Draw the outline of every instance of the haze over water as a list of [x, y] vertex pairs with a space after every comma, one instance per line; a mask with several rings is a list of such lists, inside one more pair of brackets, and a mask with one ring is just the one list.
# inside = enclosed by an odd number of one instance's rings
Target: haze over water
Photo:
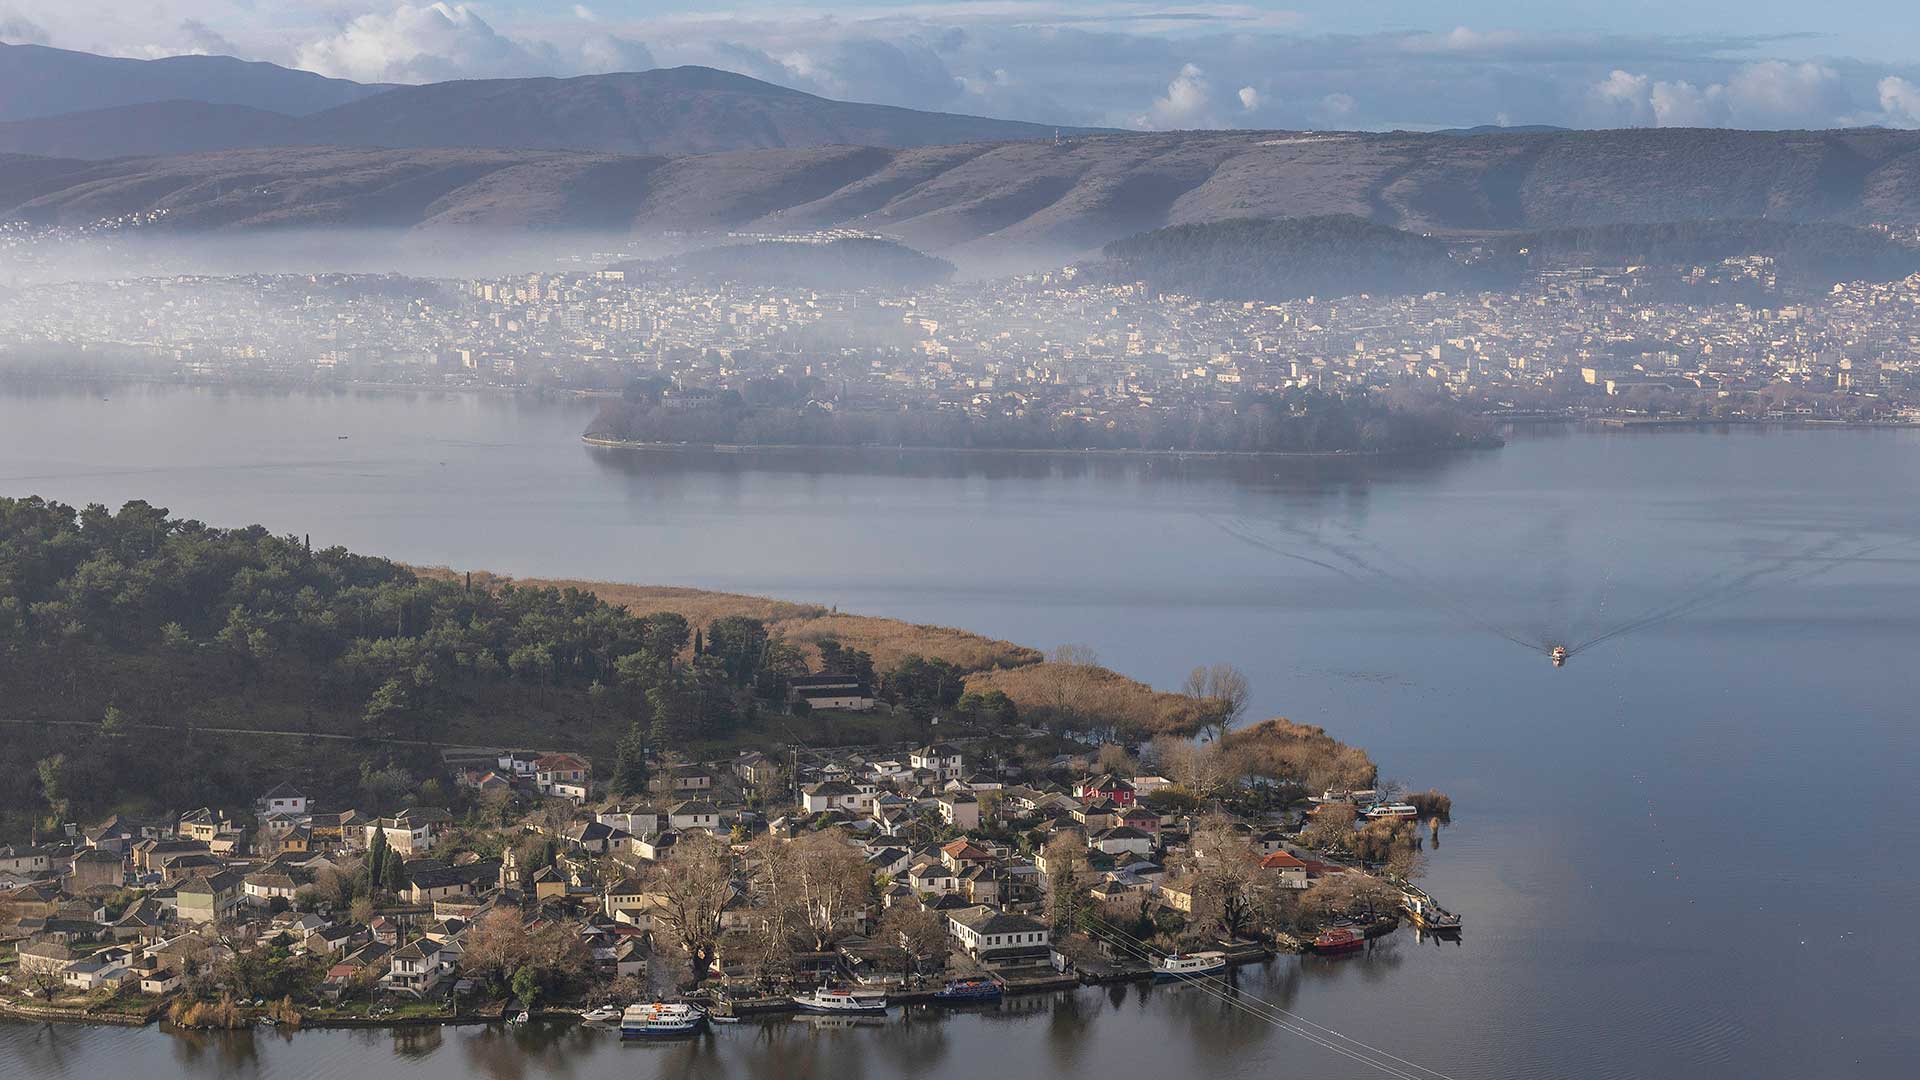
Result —
[[[962, 627], [1041, 647], [1085, 642], [1110, 666], [1168, 688], [1193, 664], [1230, 660], [1253, 677], [1256, 715], [1284, 714], [1369, 749], [1387, 775], [1451, 793], [1459, 814], [1431, 858], [1426, 886], [1466, 919], [1459, 943], [1420, 942], [1409, 929], [1351, 960], [1283, 959], [1238, 973], [1239, 988], [1450, 1077], [1840, 1077], [1907, 1074], [1920, 1051], [1912, 1020], [1920, 950], [1906, 924], [1920, 839], [1910, 793], [1919, 753], [1912, 660], [1920, 646], [1920, 431], [1520, 431], [1506, 448], [1420, 464], [1358, 460], [1198, 461], [860, 452], [665, 455], [592, 450], [576, 440], [591, 405], [455, 395], [273, 393], [120, 387], [0, 394], [0, 493], [111, 504], [138, 497], [217, 525], [253, 523], [416, 563], [747, 591]], [[24, 1061], [31, 1077], [89, 1077], [136, 1059], [150, 1076], [533, 1076], [1165, 1076], [1379, 1075], [1186, 988], [1122, 988], [1010, 1001], [1002, 1013], [929, 1014], [843, 1031], [792, 1023], [722, 1029], [690, 1046], [620, 1048], [608, 1037], [573, 1031], [314, 1032], [182, 1040], [158, 1031], [0, 1026], [0, 1066]], [[1553, 669], [1539, 649], [1624, 629]]]

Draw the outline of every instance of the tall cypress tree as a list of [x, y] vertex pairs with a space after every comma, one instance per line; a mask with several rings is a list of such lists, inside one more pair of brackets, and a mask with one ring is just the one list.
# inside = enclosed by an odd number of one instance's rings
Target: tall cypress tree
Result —
[[610, 786], [616, 795], [626, 797], [644, 794], [647, 789], [647, 767], [645, 759], [646, 739], [640, 724], [636, 718], [617, 744], [614, 770]]
[[373, 890], [378, 891], [383, 887], [383, 873], [385, 869], [388, 846], [383, 829], [376, 828], [374, 835], [368, 846], [366, 859], [370, 885]]

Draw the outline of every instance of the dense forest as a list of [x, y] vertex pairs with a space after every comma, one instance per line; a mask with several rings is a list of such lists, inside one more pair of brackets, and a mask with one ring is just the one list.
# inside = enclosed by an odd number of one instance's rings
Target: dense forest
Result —
[[850, 237], [822, 243], [791, 241], [766, 241], [707, 248], [662, 259], [622, 263], [614, 266], [633, 279], [658, 277], [679, 281], [726, 281], [758, 285], [783, 286], [839, 291], [872, 288], [919, 288], [944, 282], [956, 272], [953, 264], [888, 239]]
[[1494, 280], [1487, 272], [1456, 261], [1443, 241], [1377, 224], [1352, 214], [1264, 219], [1248, 218], [1167, 227], [1108, 243], [1104, 249], [1106, 262], [1097, 269], [1112, 279], [1144, 281], [1153, 291], [1217, 300], [1286, 300], [1306, 297], [1444, 291], [1483, 286]]
[[760, 402], [730, 391], [672, 404], [648, 392], [629, 393], [622, 401], [605, 404], [586, 430], [590, 437], [649, 444], [848, 446], [1038, 450], [1107, 450], [1260, 453], [1357, 451], [1406, 452], [1488, 443], [1459, 412], [1439, 406], [1399, 408], [1373, 398], [1292, 389], [1283, 393], [1248, 393], [1232, 401], [1122, 411], [1094, 417], [1033, 405], [982, 416], [943, 407], [858, 411], [808, 404]]
[[[672, 611], [635, 615], [575, 588], [473, 587], [459, 576], [421, 575], [396, 563], [250, 528], [217, 529], [136, 500], [116, 512], [31, 499], [0, 499], [0, 682], [8, 697], [0, 729], [0, 819], [51, 803], [78, 812], [144, 799], [171, 806], [250, 799], [236, 741], [185, 735], [192, 725], [351, 736], [367, 748], [412, 740], [547, 746], [645, 743], [657, 751], [710, 746], [785, 709], [789, 680], [810, 670], [802, 653], [752, 617], [726, 615], [696, 627]], [[882, 695], [908, 709], [955, 707], [960, 696], [961, 670], [913, 655], [881, 673], [861, 651], [813, 643], [830, 662], [877, 683]], [[63, 759], [51, 774], [37, 768], [50, 751]], [[76, 722], [86, 728], [50, 727], [40, 722]], [[190, 760], [193, 770], [154, 765]], [[102, 745], [94, 733], [127, 736]]]

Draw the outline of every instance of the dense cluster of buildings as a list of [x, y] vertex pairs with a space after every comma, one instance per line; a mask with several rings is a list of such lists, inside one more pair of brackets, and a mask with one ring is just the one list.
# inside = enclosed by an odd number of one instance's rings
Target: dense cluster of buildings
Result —
[[1920, 400], [1920, 280], [1844, 284], [1817, 298], [1784, 298], [1765, 257], [1687, 268], [1571, 268], [1538, 271], [1520, 291], [1231, 303], [1152, 294], [1142, 285], [1093, 282], [1076, 269], [901, 292], [823, 292], [791, 287], [629, 281], [621, 270], [584, 270], [456, 282], [373, 275], [182, 277], [28, 286], [0, 300], [0, 352], [12, 366], [57, 354], [60, 363], [93, 371], [87, 362], [205, 378], [333, 379], [432, 385], [614, 389], [651, 376], [680, 391], [743, 390], [751, 379], [787, 378], [821, 407], [853, 409], [908, 405], [1005, 414], [1038, 407], [1084, 418], [1303, 387], [1340, 392], [1407, 386], [1495, 411], [1574, 407], [1588, 411], [1911, 419]]
[[[660, 763], [645, 798], [613, 798], [574, 755], [514, 753], [449, 760], [450, 775], [476, 810], [457, 822], [445, 809], [416, 805], [386, 816], [322, 809], [299, 788], [284, 783], [263, 792], [246, 814], [209, 807], [141, 821], [119, 816], [33, 843], [0, 846], [0, 944], [16, 958], [1, 996], [22, 1004], [69, 995], [131, 992], [162, 999], [189, 986], [192, 974], [256, 949], [325, 960], [316, 996], [440, 1000], [460, 987], [468, 931], [491, 912], [508, 910], [531, 923], [568, 917], [602, 978], [659, 974], [667, 987], [684, 975], [684, 963], [659, 964], [662, 877], [689, 835], [713, 833], [744, 858], [755, 836], [786, 842], [820, 832], [850, 846], [871, 876], [872, 887], [838, 921], [831, 950], [802, 958], [809, 972], [887, 983], [906, 978], [875, 931], [887, 909], [907, 904], [935, 914], [948, 933], [947, 958], [923, 962], [919, 971], [1056, 969], [1063, 964], [1046, 912], [1054, 860], [1071, 851], [1080, 888], [1096, 903], [1131, 897], [1191, 912], [1194, 899], [1177, 867], [1193, 821], [1149, 806], [1164, 777], [1092, 774], [1084, 758], [1050, 762], [1043, 776], [1077, 776], [1065, 784], [1003, 765], [984, 772], [960, 746], [933, 744], [885, 755], [794, 753], [784, 762], [755, 751], [712, 763]], [[1278, 888], [1306, 888], [1312, 877], [1352, 872], [1296, 850], [1286, 829], [1249, 822], [1239, 827]], [[766, 922], [753, 877], [742, 869], [723, 914], [718, 967], [736, 974], [749, 964], [754, 931]], [[390, 868], [377, 895], [347, 903], [352, 883], [383, 857]]]

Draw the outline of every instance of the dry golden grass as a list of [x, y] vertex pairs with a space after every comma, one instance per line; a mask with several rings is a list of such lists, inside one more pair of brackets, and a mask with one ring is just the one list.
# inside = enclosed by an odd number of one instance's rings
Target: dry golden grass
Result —
[[[812, 663], [818, 663], [817, 641], [834, 638], [844, 646], [868, 652], [879, 672], [889, 671], [908, 655], [941, 659], [969, 672], [1036, 664], [1043, 658], [1037, 650], [957, 629], [878, 617], [843, 614], [820, 605], [688, 588], [540, 578], [516, 579], [484, 572], [474, 572], [474, 584], [491, 589], [510, 583], [524, 587], [576, 588], [638, 615], [666, 611], [682, 614], [693, 625], [701, 628], [720, 618], [737, 615], [758, 619], [787, 641], [803, 648]], [[447, 568], [415, 568], [415, 572], [428, 577], [453, 578], [458, 573]]]
[[1213, 710], [1206, 702], [1179, 694], [1161, 691], [1100, 666], [1047, 662], [1022, 667], [977, 673], [967, 680], [968, 691], [999, 690], [1015, 703], [1023, 715], [1089, 720], [1142, 736], [1195, 734], [1213, 719]]

